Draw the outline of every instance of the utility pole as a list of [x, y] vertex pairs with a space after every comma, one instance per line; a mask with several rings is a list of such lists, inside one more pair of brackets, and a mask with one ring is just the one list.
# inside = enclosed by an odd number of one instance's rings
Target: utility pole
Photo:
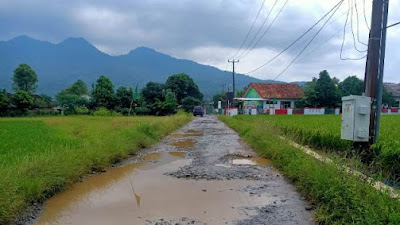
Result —
[[232, 85], [233, 91], [233, 99], [235, 96], [235, 63], [239, 63], [239, 60], [234, 60], [235, 59], [231, 60], [228, 60], [229, 63], [232, 63], [233, 67], [232, 73], [233, 83], [233, 87]]
[[382, 105], [383, 82], [384, 62], [385, 58], [386, 36], [386, 32], [388, 13], [389, 0], [373, 0], [372, 16], [371, 23], [371, 28], [369, 36], [367, 60], [366, 64], [364, 84], [364, 92], [366, 96], [371, 97], [372, 102], [371, 107], [370, 122], [369, 135], [371, 144], [375, 143], [379, 137], [379, 133], [380, 117]]

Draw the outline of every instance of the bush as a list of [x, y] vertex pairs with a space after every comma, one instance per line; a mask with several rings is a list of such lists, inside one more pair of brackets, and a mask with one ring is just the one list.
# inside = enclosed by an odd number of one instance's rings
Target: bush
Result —
[[111, 111], [105, 108], [102, 107], [93, 112], [93, 116], [120, 116], [123, 114], [113, 111]]
[[81, 115], [86, 115], [90, 113], [89, 109], [86, 107], [78, 107], [75, 109], [75, 113]]

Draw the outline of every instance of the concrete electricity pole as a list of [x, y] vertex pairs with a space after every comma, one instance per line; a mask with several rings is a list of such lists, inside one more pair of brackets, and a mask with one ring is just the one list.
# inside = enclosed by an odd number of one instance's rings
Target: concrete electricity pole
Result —
[[369, 36], [367, 60], [366, 64], [364, 84], [364, 92], [366, 96], [371, 97], [372, 102], [371, 106], [370, 123], [369, 135], [371, 144], [376, 142], [379, 137], [380, 116], [382, 105], [383, 81], [384, 64], [386, 41], [386, 32], [388, 13], [389, 0], [373, 0], [372, 16], [371, 23], [371, 28]]
[[233, 99], [235, 96], [235, 63], [238, 63], [239, 61], [240, 60], [236, 60], [232, 59], [234, 60], [228, 60], [229, 63], [232, 63], [233, 67], [232, 75], [233, 79], [233, 87], [232, 85], [233, 91]]

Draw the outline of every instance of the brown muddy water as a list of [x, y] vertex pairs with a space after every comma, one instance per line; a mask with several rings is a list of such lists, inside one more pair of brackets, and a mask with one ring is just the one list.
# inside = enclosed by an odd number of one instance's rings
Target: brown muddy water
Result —
[[143, 163], [135, 163], [111, 170], [107, 172], [90, 177], [82, 183], [77, 183], [68, 190], [57, 195], [46, 202], [43, 213], [37, 221], [35, 225], [80, 224], [90, 225], [109, 224], [146, 224], [146, 222], [161, 218], [168, 219], [180, 218], [183, 214], [189, 218], [194, 218], [212, 224], [222, 224], [233, 219], [239, 219], [244, 216], [237, 211], [236, 207], [250, 202], [254, 205], [265, 204], [270, 198], [257, 198], [251, 199], [244, 193], [234, 191], [245, 187], [249, 182], [245, 183], [241, 180], [231, 181], [197, 181], [181, 179], [179, 180], [163, 174], [190, 163], [190, 160], [184, 158], [185, 152], [163, 152], [161, 153], [150, 153], [143, 157]]
[[182, 140], [169, 143], [167, 144], [169, 145], [184, 149], [193, 148], [197, 142], [195, 140], [191, 139], [184, 139], [186, 140]]

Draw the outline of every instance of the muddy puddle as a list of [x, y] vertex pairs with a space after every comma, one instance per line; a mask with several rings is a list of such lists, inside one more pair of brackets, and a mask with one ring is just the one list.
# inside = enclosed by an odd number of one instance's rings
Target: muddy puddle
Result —
[[205, 134], [201, 131], [193, 130], [194, 129], [190, 129], [188, 130], [184, 133], [175, 133], [171, 134], [172, 137], [177, 138], [194, 137], [201, 137]]
[[82, 224], [86, 225], [115, 224], [127, 225], [136, 224], [149, 224], [161, 218], [168, 220], [175, 220], [183, 217], [196, 219], [208, 224], [229, 224], [238, 219], [246, 217], [245, 213], [239, 210], [240, 206], [246, 205], [251, 206], [264, 205], [272, 200], [267, 197], [262, 197], [251, 199], [244, 193], [237, 191], [252, 183], [240, 181], [198, 181], [174, 178], [163, 174], [176, 170], [180, 167], [188, 164], [192, 161], [185, 158], [185, 152], [163, 152], [149, 154], [141, 158], [142, 163], [136, 163], [113, 169], [107, 172], [87, 178], [84, 182], [75, 184], [70, 188], [48, 200], [45, 205], [43, 213], [37, 221], [35, 225]]
[[197, 142], [198, 141], [196, 141], [192, 139], [186, 139], [184, 140], [176, 141], [168, 143], [168, 145], [169, 145], [179, 148], [185, 149], [194, 148]]
[[229, 164], [236, 165], [251, 165], [266, 166], [271, 164], [270, 160], [265, 158], [259, 157], [251, 157], [247, 158], [239, 158], [231, 159], [229, 160]]

